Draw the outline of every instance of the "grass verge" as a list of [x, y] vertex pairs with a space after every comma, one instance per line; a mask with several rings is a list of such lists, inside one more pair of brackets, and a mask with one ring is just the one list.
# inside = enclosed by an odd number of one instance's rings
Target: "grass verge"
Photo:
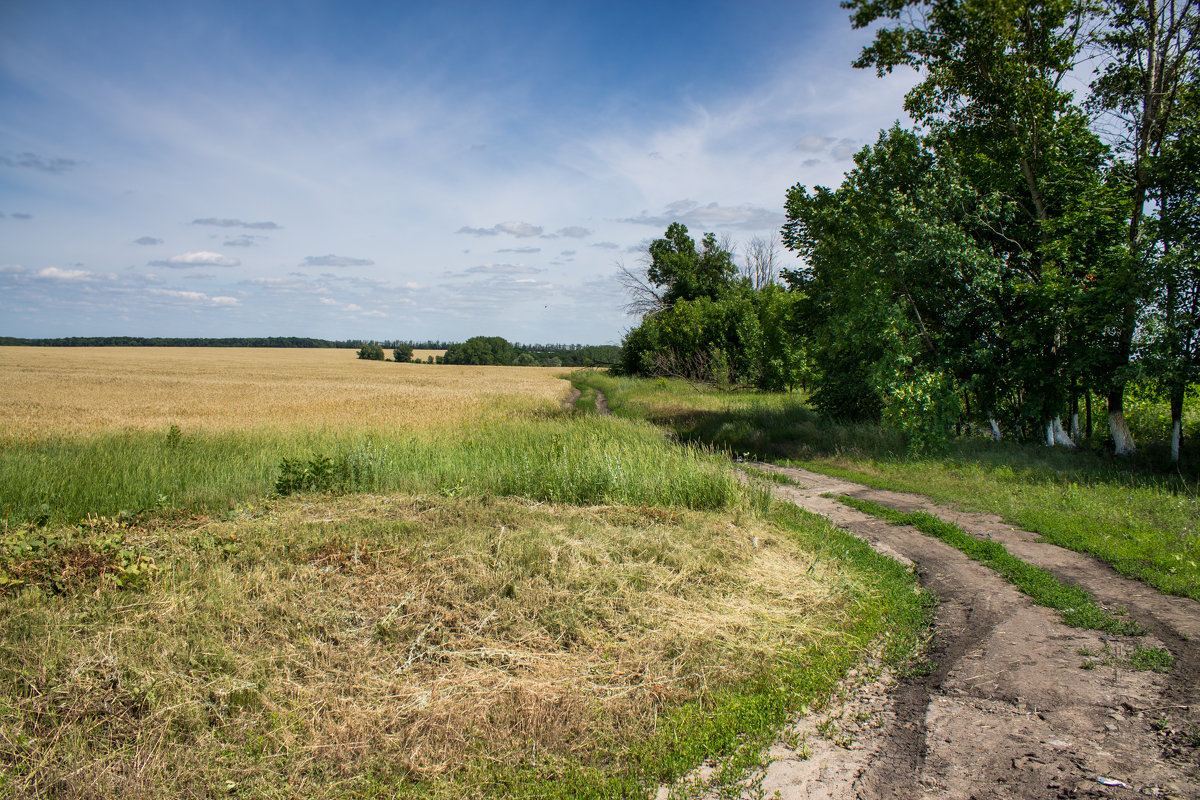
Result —
[[1056, 610], [1064, 622], [1071, 626], [1122, 635], [1140, 635], [1146, 632], [1134, 621], [1121, 619], [1105, 609], [1084, 589], [1061, 581], [1048, 571], [1012, 556], [1001, 543], [972, 537], [958, 526], [924, 512], [901, 512], [876, 503], [844, 495], [835, 497], [840, 502], [896, 525], [909, 525], [948, 544], [990, 568], [1029, 597], [1035, 604]]

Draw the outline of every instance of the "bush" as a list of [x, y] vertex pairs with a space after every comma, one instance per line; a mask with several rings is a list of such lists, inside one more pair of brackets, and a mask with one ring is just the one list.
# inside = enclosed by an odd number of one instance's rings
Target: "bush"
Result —
[[368, 343], [361, 346], [357, 353], [358, 359], [384, 361], [385, 355], [382, 346], [374, 343]]

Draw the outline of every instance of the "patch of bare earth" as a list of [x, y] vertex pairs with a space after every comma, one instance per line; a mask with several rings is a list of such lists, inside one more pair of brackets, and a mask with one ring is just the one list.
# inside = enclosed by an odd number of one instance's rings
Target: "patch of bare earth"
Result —
[[[1124, 579], [1095, 559], [1051, 545], [992, 516], [962, 512], [934, 505], [921, 496], [878, 490], [804, 470], [759, 464], [758, 468], [785, 475], [804, 487], [774, 485], [775, 496], [824, 516], [887, 553], [915, 562], [923, 586], [939, 597], [927, 664], [903, 678], [868, 670], [850, 679], [838, 701], [785, 731], [770, 751], [770, 764], [746, 787], [743, 797], [790, 798], [951, 798], [1200, 797], [1200, 708], [1200, 603], [1162, 595], [1140, 583]], [[1054, 611], [1037, 606], [987, 568], [949, 546], [910, 527], [896, 526], [842, 505], [825, 494], [847, 494], [905, 511], [921, 510], [955, 523], [971, 534], [1000, 541], [1015, 555], [1087, 590], [1109, 609], [1124, 609], [1151, 632], [1142, 638], [1116, 636], [1066, 627]], [[1169, 674], [1133, 670], [1120, 658], [1139, 648], [1167, 647], [1176, 660]], [[1099, 665], [1088, 654], [1108, 654]]]

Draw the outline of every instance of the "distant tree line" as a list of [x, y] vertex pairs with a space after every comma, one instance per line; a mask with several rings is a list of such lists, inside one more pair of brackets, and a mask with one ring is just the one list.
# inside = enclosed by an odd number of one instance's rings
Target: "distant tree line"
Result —
[[122, 336], [44, 338], [38, 339], [1, 336], [0, 346], [94, 347], [116, 346], [133, 347], [242, 347], [265, 348], [336, 348], [351, 349], [361, 347], [365, 342], [361, 340], [332, 340], [304, 337], [233, 337], [215, 338], [193, 337], [144, 337]]
[[441, 356], [428, 356], [424, 363], [485, 364], [560, 367], [611, 366], [619, 361], [620, 347], [613, 345], [553, 344], [532, 344], [510, 343], [499, 337], [475, 337], [462, 344], [437, 340], [330, 340], [306, 337], [233, 337], [213, 338], [191, 337], [144, 337], [122, 336], [42, 338], [38, 339], [2, 336], [0, 346], [91, 347], [231, 347], [264, 348], [329, 348], [358, 349], [358, 358], [366, 360], [387, 360], [385, 350], [393, 350], [393, 361], [402, 363], [413, 362], [416, 349], [454, 351], [450, 361]]

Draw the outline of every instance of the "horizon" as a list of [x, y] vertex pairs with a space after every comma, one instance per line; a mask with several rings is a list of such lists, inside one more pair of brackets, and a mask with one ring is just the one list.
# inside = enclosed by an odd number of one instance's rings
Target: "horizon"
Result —
[[742, 241], [779, 232], [786, 189], [797, 183], [837, 186], [856, 151], [904, 114], [901, 101], [916, 74], [875, 75], [849, 66], [872, 33], [854, 30], [837, 2], [818, 5], [770, 0], [750, 5], [525, 2], [517, 6], [304, 3], [243, 6], [219, 1], [181, 8], [139, 3], [15, 2], [0, 8], [0, 100], [9, 111], [0, 133], [0, 335], [28, 338], [129, 336], [194, 338], [261, 337], [299, 328], [309, 338], [459, 340], [500, 331], [510, 340], [615, 343], [636, 320], [626, 315], [616, 264], [631, 265], [673, 220], [685, 223], [697, 241], [707, 230]]

